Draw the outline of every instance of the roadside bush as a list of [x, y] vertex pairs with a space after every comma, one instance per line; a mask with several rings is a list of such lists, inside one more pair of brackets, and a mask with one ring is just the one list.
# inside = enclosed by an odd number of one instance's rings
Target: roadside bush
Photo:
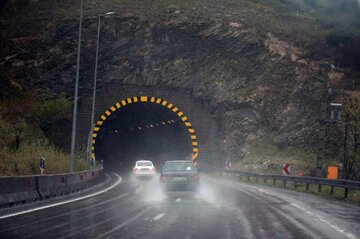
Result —
[[40, 126], [43, 130], [47, 130], [48, 129], [54, 124], [56, 120], [64, 118], [70, 113], [71, 108], [71, 104], [69, 100], [64, 96], [66, 95], [61, 95], [60, 97], [42, 102], [35, 103], [32, 110], [32, 113], [36, 121], [38, 121]]
[[1, 134], [0, 141], [0, 148], [10, 146], [10, 145], [13, 141], [15, 139], [15, 135], [13, 130], [11, 129], [11, 125], [6, 121], [4, 119], [0, 118], [0, 136]]
[[[41, 156], [45, 157], [46, 163], [45, 170], [45, 174], [69, 173], [69, 166], [70, 154], [58, 149], [53, 146], [48, 144], [47, 140], [35, 140], [29, 143], [24, 144], [16, 151], [12, 151], [5, 147], [0, 148], [0, 176], [10, 176], [40, 174], [39, 165]], [[87, 161], [83, 157], [78, 157], [73, 171], [80, 171], [88, 169]]]

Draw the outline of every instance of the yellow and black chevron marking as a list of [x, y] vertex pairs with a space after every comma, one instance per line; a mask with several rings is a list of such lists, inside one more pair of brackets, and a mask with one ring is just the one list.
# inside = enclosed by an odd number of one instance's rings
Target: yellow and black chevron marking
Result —
[[96, 140], [97, 135], [100, 129], [104, 122], [107, 118], [109, 116], [118, 109], [130, 104], [135, 103], [141, 102], [146, 103], [151, 103], [158, 104], [162, 106], [167, 108], [177, 115], [184, 123], [187, 128], [191, 138], [193, 150], [192, 160], [195, 166], [198, 166], [198, 161], [199, 149], [196, 135], [195, 130], [189, 120], [186, 116], [180, 109], [169, 102], [160, 98], [144, 96], [134, 97], [125, 99], [118, 102], [113, 106], [112, 106], [101, 115], [99, 120], [94, 128], [93, 138], [92, 143], [92, 159], [95, 159], [95, 154], [94, 152]]

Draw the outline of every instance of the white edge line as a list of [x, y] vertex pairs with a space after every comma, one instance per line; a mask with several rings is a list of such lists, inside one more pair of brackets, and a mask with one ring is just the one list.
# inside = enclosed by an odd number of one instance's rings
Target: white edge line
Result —
[[158, 220], [162, 218], [162, 217], [166, 214], [162, 213], [158, 215], [153, 218], [153, 220]]
[[317, 217], [312, 219], [316, 219], [326, 224], [341, 234], [351, 239], [356, 239], [357, 237], [341, 228], [338, 226], [325, 219], [318, 215], [313, 213], [298, 205], [294, 203], [291, 203], [291, 205], [297, 208], [310, 215], [315, 216]]
[[18, 212], [10, 214], [7, 214], [0, 216], [0, 219], [3, 219], [15, 216], [33, 212], [53, 207], [70, 203], [81, 200], [86, 199], [91, 197], [96, 196], [110, 190], [116, 186], [121, 183], [122, 179], [118, 174], [114, 173], [118, 178], [118, 180], [112, 185], [107, 188], [92, 194], [77, 198], [61, 202], [48, 205], [35, 208]]
[[[317, 217], [312, 219], [316, 220], [316, 219], [322, 222], [332, 228], [339, 233], [350, 239], [358, 239], [356, 236], [349, 232], [348, 232], [336, 225], [323, 218], [317, 214], [313, 213], [298, 205], [294, 203], [291, 203], [292, 206], [303, 211], [304, 212], [308, 214]], [[255, 188], [257, 187], [252, 187], [247, 185], [243, 185], [236, 182], [232, 182], [233, 184], [243, 186], [247, 188]], [[228, 186], [236, 190], [237, 190], [244, 191], [234, 186]], [[218, 182], [216, 183], [222, 184], [224, 184], [220, 182]], [[246, 192], [245, 190], [244, 192]]]

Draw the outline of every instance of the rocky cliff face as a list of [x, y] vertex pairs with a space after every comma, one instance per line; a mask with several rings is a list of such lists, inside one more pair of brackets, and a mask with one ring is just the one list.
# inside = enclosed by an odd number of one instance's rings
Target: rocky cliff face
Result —
[[[331, 69], [330, 65], [338, 63], [347, 69], [349, 77], [342, 77], [339, 81], [343, 88], [348, 86], [347, 80], [357, 74], [358, 61], [346, 62], [344, 55], [349, 44], [354, 44], [360, 35], [351, 35], [347, 40], [335, 39], [340, 44], [348, 43], [341, 49], [330, 44], [326, 35], [322, 35], [324, 30], [314, 33], [324, 23], [312, 18], [316, 13], [308, 15], [305, 7], [293, 6], [296, 13], [289, 14], [281, 5], [270, 6], [259, 0], [257, 5], [248, 1], [218, 5], [211, 1], [206, 1], [202, 4], [163, 2], [159, 4], [144, 2], [148, 7], [137, 2], [133, 5], [129, 2], [106, 1], [96, 5], [96, 9], [106, 10], [110, 6], [118, 12], [115, 16], [102, 19], [98, 74], [100, 82], [168, 86], [192, 89], [196, 98], [208, 100], [214, 114], [218, 115], [229, 158], [242, 159], [251, 157], [251, 143], [267, 138], [280, 150], [289, 147], [310, 151], [315, 149], [320, 106], [324, 96], [331, 74], [339, 73], [337, 69]], [[46, 6], [40, 1], [10, 1], [2, 7], [2, 26], [4, 30], [1, 36], [1, 67], [8, 69], [16, 79], [37, 88], [49, 88], [55, 92], [66, 92], [72, 95], [75, 75], [78, 26], [77, 12], [70, 0], [60, 3], [51, 0]], [[85, 0], [85, 12], [81, 58], [81, 75], [80, 90], [90, 89], [92, 83], [95, 51], [97, 19], [94, 13], [95, 6]], [[48, 10], [53, 15], [47, 16], [43, 14]], [[31, 9], [35, 12], [26, 13], [26, 9]], [[18, 22], [13, 16], [19, 16]], [[354, 59], [358, 59], [355, 51]]]

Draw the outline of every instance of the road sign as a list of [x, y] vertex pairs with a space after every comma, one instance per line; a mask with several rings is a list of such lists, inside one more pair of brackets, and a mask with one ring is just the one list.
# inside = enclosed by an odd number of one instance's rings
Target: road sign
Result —
[[225, 168], [227, 169], [231, 169], [232, 167], [231, 161], [225, 161]]
[[290, 175], [291, 173], [291, 168], [289, 163], [285, 164], [283, 164], [282, 170], [284, 175]]

